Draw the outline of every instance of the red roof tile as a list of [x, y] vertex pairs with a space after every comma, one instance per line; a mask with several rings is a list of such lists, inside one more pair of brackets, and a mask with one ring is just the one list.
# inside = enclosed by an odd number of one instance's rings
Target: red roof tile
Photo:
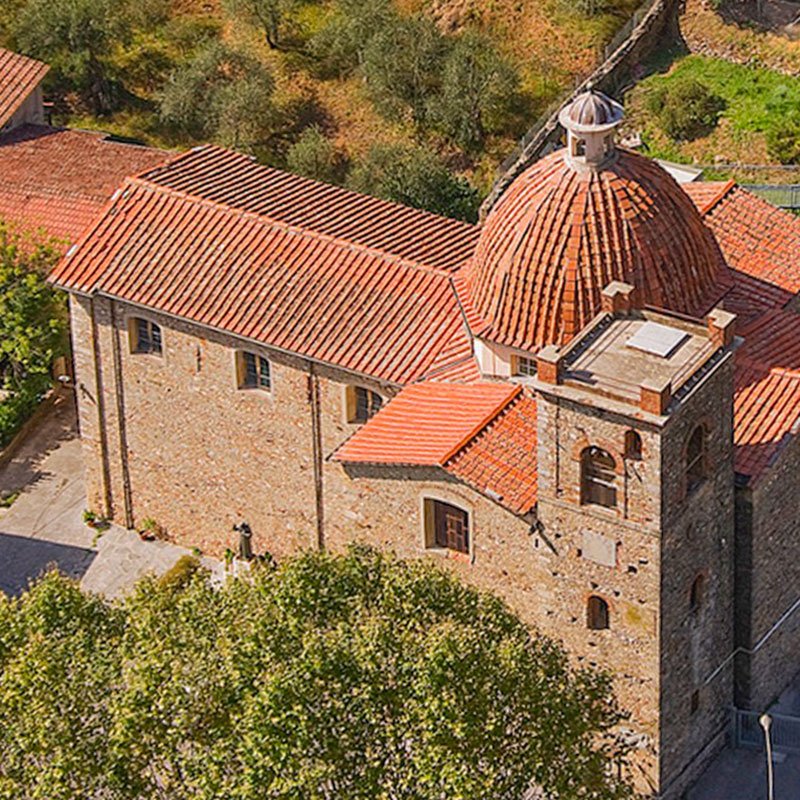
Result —
[[350, 463], [391, 464], [425, 466], [442, 466], [493, 420], [520, 392], [520, 387], [502, 383], [455, 384], [426, 382], [411, 385], [405, 388], [336, 451], [334, 460]]
[[[396, 383], [408, 383], [447, 363], [440, 355], [445, 347], [459, 363], [470, 349], [469, 338], [446, 266], [447, 231], [453, 222], [417, 212], [381, 202], [382, 222], [370, 228], [363, 219], [354, 235], [361, 243], [334, 238], [331, 232], [337, 226], [317, 208], [318, 227], [298, 227], [291, 222], [297, 214], [277, 205], [276, 218], [263, 213], [257, 198], [271, 194], [263, 187], [255, 196], [229, 194], [218, 163], [231, 155], [217, 148], [207, 148], [174, 158], [166, 167], [129, 180], [83, 242], [56, 267], [51, 280], [65, 288], [86, 293], [97, 292], [139, 304], [346, 369]], [[246, 176], [254, 172], [265, 184], [284, 175], [260, 166], [235, 153], [229, 178], [234, 187], [259, 183]], [[171, 173], [184, 174], [189, 161], [197, 175], [214, 174], [198, 183], [199, 196], [178, 189]], [[419, 235], [419, 252], [430, 254], [442, 269], [402, 258], [397, 252], [412, 248], [406, 238]], [[342, 211], [343, 225], [354, 225], [353, 218], [365, 212], [372, 200], [338, 190], [353, 204], [351, 219]], [[386, 206], [396, 209], [398, 217], [392, 240]], [[459, 255], [465, 243], [455, 238], [455, 253]]]
[[13, 52], [0, 48], [0, 131], [9, 122], [15, 113], [35, 89], [50, 69], [47, 64]]
[[537, 408], [535, 399], [520, 394], [496, 418], [445, 465], [445, 469], [456, 477], [483, 493], [487, 494], [514, 513], [525, 514], [535, 508], [537, 496]]
[[0, 218], [27, 230], [43, 229], [48, 236], [71, 242], [76, 241], [88, 228], [127, 175], [149, 168], [163, 161], [167, 154], [163, 151], [110, 141], [101, 133], [59, 129], [42, 126], [26, 125], [0, 136]]
[[692, 315], [704, 314], [732, 283], [720, 249], [690, 199], [660, 166], [641, 155], [621, 150], [616, 161], [602, 171], [578, 172], [565, 162], [563, 150], [541, 159], [514, 182], [489, 215], [465, 278], [475, 314], [486, 323], [473, 332], [505, 345], [533, 350], [545, 344], [567, 342], [600, 311], [602, 290], [613, 280], [629, 281], [638, 288], [642, 303]]
[[794, 293], [800, 292], [800, 218], [776, 207], [738, 186], [734, 186], [718, 199], [704, 217], [720, 245], [730, 267], [760, 280]]
[[344, 243], [361, 246], [433, 268], [455, 270], [472, 255], [480, 230], [476, 226], [364, 195], [257, 164], [247, 156], [217, 147], [201, 147], [141, 176], [145, 181], [195, 197], [332, 237]]

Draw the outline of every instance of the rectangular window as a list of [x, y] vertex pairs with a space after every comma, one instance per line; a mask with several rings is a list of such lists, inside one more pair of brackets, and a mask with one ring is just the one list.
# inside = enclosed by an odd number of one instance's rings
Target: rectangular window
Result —
[[267, 391], [271, 391], [271, 369], [269, 360], [254, 353], [243, 351], [238, 351], [237, 359], [238, 385], [240, 389], [259, 389]]
[[439, 500], [426, 500], [425, 504], [426, 522], [426, 527], [432, 534], [429, 541], [430, 545], [437, 548], [451, 550], [465, 554], [469, 554], [469, 515], [467, 511]]
[[347, 422], [354, 424], [363, 424], [375, 414], [382, 407], [383, 399], [378, 393], [360, 386], [348, 386], [346, 391], [347, 411]]
[[518, 376], [535, 377], [537, 373], [535, 358], [526, 356], [516, 355], [513, 359], [514, 375]]
[[138, 353], [161, 355], [163, 351], [161, 330], [159, 325], [149, 320], [141, 318], [135, 318], [131, 320], [130, 327], [131, 352]]

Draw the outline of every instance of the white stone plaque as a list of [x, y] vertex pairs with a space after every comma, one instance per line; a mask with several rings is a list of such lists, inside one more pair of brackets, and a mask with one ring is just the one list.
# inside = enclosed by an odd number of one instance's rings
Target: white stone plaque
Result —
[[583, 540], [582, 557], [593, 562], [612, 568], [616, 566], [617, 558], [616, 550], [617, 545], [615, 540], [597, 533], [587, 531], [583, 531]]

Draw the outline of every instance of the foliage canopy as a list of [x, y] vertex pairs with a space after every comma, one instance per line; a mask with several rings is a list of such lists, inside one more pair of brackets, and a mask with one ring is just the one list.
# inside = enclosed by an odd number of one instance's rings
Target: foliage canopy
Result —
[[202, 571], [182, 570], [182, 580], [145, 579], [124, 603], [112, 606], [85, 594], [67, 580], [50, 573], [18, 600], [0, 599], [0, 798], [32, 797], [59, 800], [87, 796], [125, 798], [313, 798], [424, 800], [487, 797], [518, 800], [533, 779], [553, 798], [617, 799], [630, 793], [604, 769], [611, 752], [608, 731], [620, 718], [609, 696], [609, 678], [589, 671], [570, 671], [564, 652], [552, 642], [531, 632], [497, 599], [469, 588], [429, 565], [406, 563], [355, 547], [343, 556], [310, 554], [255, 572], [253, 578], [212, 589]]
[[367, 155], [355, 164], [348, 178], [349, 186], [355, 190], [413, 207], [471, 222], [477, 222], [480, 201], [477, 190], [465, 179], [453, 174], [435, 152], [420, 146], [390, 145], [374, 145]]
[[214, 41], [202, 49], [189, 61], [174, 71], [160, 96], [160, 114], [165, 121], [195, 139], [208, 138], [220, 144], [246, 150], [258, 143], [273, 131], [278, 119], [278, 113], [273, 101], [274, 81], [271, 74], [262, 63], [250, 55]]
[[725, 100], [713, 92], [704, 84], [694, 79], [686, 79], [666, 85], [650, 98], [651, 108], [656, 113], [665, 132], [672, 138], [678, 140], [691, 140], [708, 134], [717, 124], [719, 116], [726, 106]]

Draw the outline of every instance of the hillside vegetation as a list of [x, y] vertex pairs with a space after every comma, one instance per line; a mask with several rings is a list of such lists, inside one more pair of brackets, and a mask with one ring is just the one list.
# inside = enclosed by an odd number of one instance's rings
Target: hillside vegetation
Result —
[[468, 219], [475, 217], [479, 195], [490, 186], [496, 167], [548, 102], [594, 68], [600, 49], [636, 7], [636, 0], [241, 0], [145, 0], [133, 5], [105, 0], [6, 0], [0, 11], [0, 44], [51, 63], [48, 91], [56, 102], [56, 123], [99, 129], [158, 146], [177, 149], [209, 140], [250, 152], [263, 162]]
[[774, 170], [756, 170], [739, 169], [707, 173], [711, 177], [733, 177], [746, 182], [799, 182], [800, 170], [780, 165], [797, 165], [800, 160], [800, 79], [768, 69], [739, 65], [724, 60], [694, 55], [680, 55], [660, 74], [654, 74], [637, 85], [627, 97], [628, 127], [641, 134], [648, 155], [675, 161], [709, 165], [728, 163], [747, 165], [776, 165]]

